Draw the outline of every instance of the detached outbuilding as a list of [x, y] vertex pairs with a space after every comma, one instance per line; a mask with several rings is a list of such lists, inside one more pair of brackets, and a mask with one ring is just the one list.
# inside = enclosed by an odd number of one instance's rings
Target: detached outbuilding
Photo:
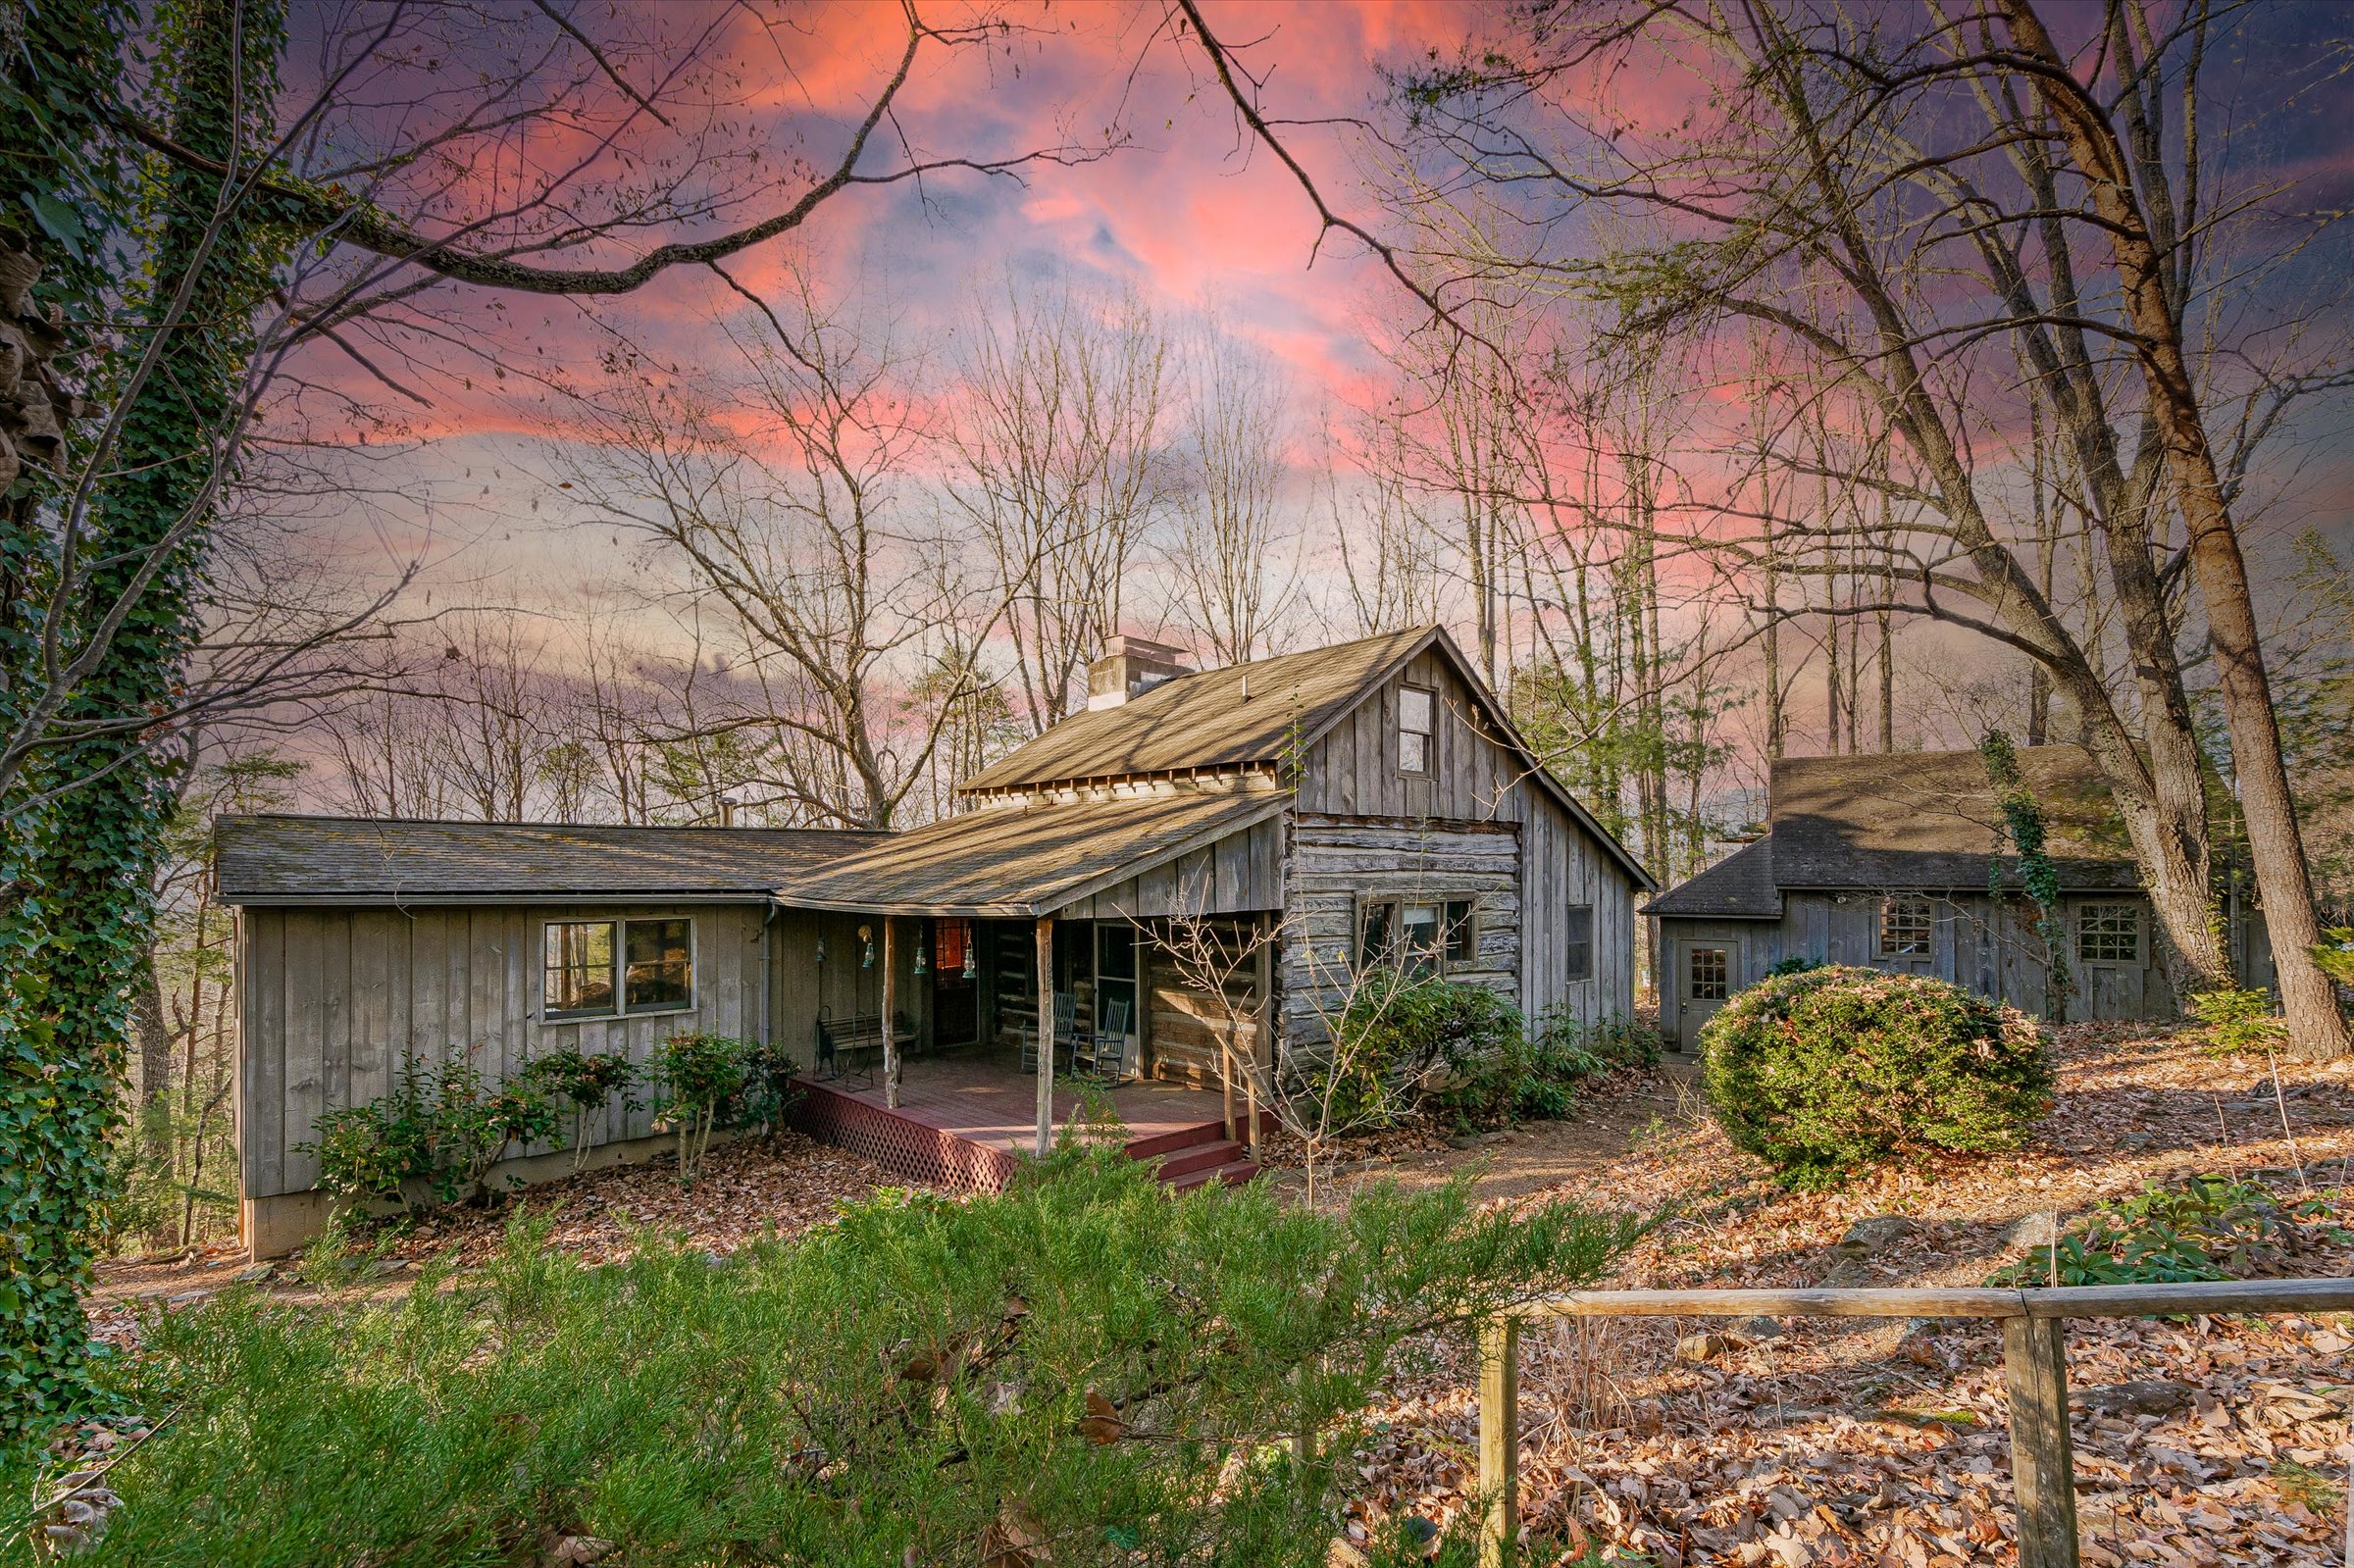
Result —
[[[1767, 833], [1643, 908], [1659, 924], [1662, 1034], [1680, 1050], [1696, 1048], [1701, 1029], [1728, 996], [1792, 959], [1931, 975], [2039, 1016], [2083, 1020], [2165, 1020], [2178, 1013], [2162, 953], [2163, 938], [2105, 781], [2081, 747], [2050, 744], [2018, 752], [2023, 782], [2041, 809], [2063, 891], [2059, 913], [2070, 984], [2065, 998], [2051, 995], [2052, 955], [2037, 929], [2040, 912], [2023, 894], [1997, 794], [1977, 750], [1781, 759], [1770, 770]], [[2250, 985], [2268, 986], [2272, 972], [2260, 917], [2228, 888], [2223, 897], [2233, 960]]]
[[[266, 1254], [299, 1243], [325, 1218], [316, 1160], [301, 1148], [322, 1113], [387, 1093], [403, 1062], [466, 1055], [494, 1080], [568, 1044], [643, 1059], [672, 1032], [702, 1029], [774, 1045], [804, 1068], [800, 1126], [909, 1176], [970, 1187], [998, 1186], [1071, 1107], [1074, 1069], [1106, 1085], [1137, 1153], [1177, 1183], [1247, 1178], [1255, 1130], [1243, 1087], [1272, 1081], [1290, 1053], [1312, 1050], [1367, 966], [1406, 966], [1506, 990], [1527, 1013], [1595, 1021], [1632, 1013], [1640, 867], [1544, 769], [1445, 632], [1428, 627], [1212, 671], [1190, 672], [1168, 646], [1118, 638], [1093, 666], [1089, 706], [966, 783], [958, 815], [902, 834], [394, 822], [281, 816], [226, 819], [219, 828], [220, 890], [239, 911], [239, 1126], [248, 1243]], [[604, 1158], [645, 1157], [662, 1146], [642, 1107], [615, 1118]], [[500, 1173], [528, 1180], [563, 1167], [535, 1148]]]

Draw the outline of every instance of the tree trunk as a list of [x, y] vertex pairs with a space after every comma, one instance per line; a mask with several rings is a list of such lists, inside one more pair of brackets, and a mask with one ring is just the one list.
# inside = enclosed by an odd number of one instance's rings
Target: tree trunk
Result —
[[2347, 1055], [2350, 1042], [2333, 987], [2307, 950], [2320, 939], [2309, 871], [2284, 762], [2246, 568], [2166, 285], [2164, 261], [2132, 188], [2130, 165], [2113, 126], [2071, 77], [2053, 78], [2067, 70], [2029, 0], [2002, 0], [2012, 36], [2044, 67], [2037, 87], [2052, 108], [2110, 238], [2136, 341], [2150, 412], [2158, 427], [2188, 535], [2189, 559], [2205, 604], [2255, 873], [2264, 901], [2293, 1054], [2316, 1059]]

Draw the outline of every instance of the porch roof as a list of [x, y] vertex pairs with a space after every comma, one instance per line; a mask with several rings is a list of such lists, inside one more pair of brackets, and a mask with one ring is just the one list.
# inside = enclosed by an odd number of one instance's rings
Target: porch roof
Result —
[[1290, 796], [1280, 791], [1255, 789], [984, 809], [948, 818], [873, 843], [785, 881], [773, 890], [778, 901], [789, 906], [885, 914], [1034, 919], [1173, 861], [1280, 814]]

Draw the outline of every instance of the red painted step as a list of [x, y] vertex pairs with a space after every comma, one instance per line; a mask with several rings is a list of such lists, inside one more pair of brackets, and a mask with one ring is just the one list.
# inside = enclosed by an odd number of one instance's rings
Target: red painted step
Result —
[[1259, 1174], [1259, 1166], [1246, 1158], [1211, 1168], [1199, 1169], [1165, 1182], [1173, 1192], [1188, 1191], [1215, 1181], [1230, 1187], [1241, 1186]]
[[1199, 1144], [1182, 1149], [1161, 1159], [1155, 1173], [1165, 1183], [1197, 1171], [1213, 1169], [1248, 1157], [1245, 1146], [1237, 1141], [1221, 1138], [1215, 1141]]

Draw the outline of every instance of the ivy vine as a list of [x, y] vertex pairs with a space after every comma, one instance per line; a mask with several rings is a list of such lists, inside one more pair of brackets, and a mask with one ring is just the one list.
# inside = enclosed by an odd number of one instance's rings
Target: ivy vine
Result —
[[[2066, 1022], [2068, 999], [2073, 989], [2073, 972], [2068, 961], [2065, 921], [2060, 910], [2061, 886], [2059, 869], [2047, 851], [2047, 829], [2040, 804], [2028, 787], [2011, 738], [2001, 731], [1989, 731], [1980, 742], [1980, 753], [2004, 821], [2004, 835], [2016, 860], [2021, 887], [2039, 912], [2035, 929], [2047, 951], [2047, 1014], [2056, 1022]], [[2001, 843], [1989, 870], [1989, 892], [1998, 910], [2005, 897]]]

